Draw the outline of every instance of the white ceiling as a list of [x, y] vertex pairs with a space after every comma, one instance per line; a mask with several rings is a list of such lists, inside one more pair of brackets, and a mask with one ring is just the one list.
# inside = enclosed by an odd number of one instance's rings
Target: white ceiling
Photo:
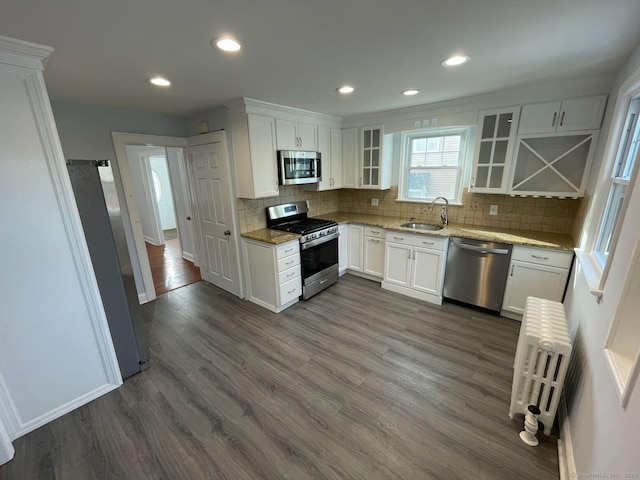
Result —
[[[183, 115], [221, 105], [232, 98], [244, 96], [284, 105], [343, 116], [414, 105], [525, 86], [613, 74], [640, 41], [640, 0], [149, 0], [2, 0], [0, 11], [0, 34], [55, 47], [44, 76], [52, 99], [78, 103], [105, 104]], [[210, 46], [211, 38], [230, 32], [242, 41], [244, 49], [236, 55], [223, 54]], [[453, 69], [444, 69], [439, 62], [454, 51], [472, 55], [469, 64]], [[171, 79], [174, 85], [165, 91], [150, 86], [146, 79], [159, 73]], [[349, 97], [339, 96], [334, 90], [347, 82], [358, 89]], [[423, 94], [406, 99], [399, 92], [410, 87], [422, 89]]]

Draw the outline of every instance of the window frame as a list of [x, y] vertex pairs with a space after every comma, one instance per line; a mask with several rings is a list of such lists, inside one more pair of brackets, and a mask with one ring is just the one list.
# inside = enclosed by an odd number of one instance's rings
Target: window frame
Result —
[[[425, 129], [408, 131], [403, 131], [401, 138], [401, 159], [399, 171], [398, 188], [398, 201], [417, 203], [431, 203], [434, 198], [422, 199], [409, 197], [407, 193], [408, 185], [408, 171], [414, 167], [410, 167], [410, 145], [412, 140], [424, 138], [428, 143], [428, 138], [452, 135], [461, 135], [459, 160], [456, 177], [455, 194], [455, 198], [448, 198], [450, 205], [462, 205], [462, 200], [464, 181], [466, 175], [470, 164], [469, 160], [470, 142], [474, 139], [471, 130], [473, 126], [457, 126], [455, 127], [446, 127]], [[426, 167], [429, 169], [451, 169], [454, 167], [444, 167]]]
[[[612, 175], [616, 167], [630, 110], [631, 102], [635, 99], [640, 98], [640, 69], [637, 69], [620, 88], [611, 119], [611, 125], [603, 155], [603, 159], [594, 190], [593, 207], [586, 216], [584, 223], [586, 227], [582, 233], [578, 247], [575, 252], [591, 294], [600, 302], [615, 253], [622, 225], [627, 214], [630, 195], [626, 195], [621, 207], [618, 219], [611, 235], [609, 253], [603, 265], [594, 253], [599, 238], [601, 227], [606, 217], [606, 213], [612, 182]], [[633, 192], [638, 173], [640, 161], [636, 161], [627, 186], [627, 192]]]

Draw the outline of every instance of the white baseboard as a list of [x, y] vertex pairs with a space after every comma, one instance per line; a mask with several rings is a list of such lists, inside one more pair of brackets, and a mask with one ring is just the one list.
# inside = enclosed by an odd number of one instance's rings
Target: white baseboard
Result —
[[16, 439], [66, 414], [118, 388], [122, 384], [121, 380], [119, 384], [105, 384], [65, 404], [27, 422], [20, 425], [15, 435]]
[[149, 302], [148, 296], [147, 296], [146, 292], [142, 293], [139, 293], [138, 296], [139, 304], [141, 304], [141, 305]]
[[182, 258], [195, 264], [194, 256], [193, 254], [183, 250], [182, 254]]
[[6, 463], [12, 459], [15, 453], [12, 443], [8, 434], [2, 422], [0, 422], [0, 466]]
[[564, 395], [562, 395], [560, 403], [559, 415], [560, 427], [560, 437], [557, 443], [559, 466], [560, 480], [570, 480], [575, 479], [577, 474], [573, 450], [570, 426], [570, 422], [568, 414]]

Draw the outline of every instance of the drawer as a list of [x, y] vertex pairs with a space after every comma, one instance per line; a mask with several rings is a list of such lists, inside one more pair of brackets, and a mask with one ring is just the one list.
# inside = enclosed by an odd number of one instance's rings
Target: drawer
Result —
[[433, 250], [444, 251], [449, 237], [436, 237], [425, 235], [406, 234], [399, 232], [387, 232], [386, 237], [386, 241], [395, 243], [431, 249]]
[[377, 227], [364, 226], [364, 235], [370, 237], [385, 238], [385, 233], [386, 233], [384, 229]]
[[280, 300], [279, 305], [283, 305], [297, 298], [302, 295], [302, 285], [301, 278], [297, 277], [280, 285]]
[[300, 265], [300, 256], [299, 252], [294, 255], [290, 255], [281, 259], [277, 260], [277, 272], [283, 272], [296, 266], [296, 265]]
[[570, 267], [573, 255], [573, 252], [528, 247], [514, 246], [511, 258], [515, 260], [537, 264], [546, 265], [568, 269]]
[[297, 277], [301, 277], [301, 266], [298, 262], [298, 264], [286, 270], [281, 271], [278, 275], [279, 279], [279, 284], [281, 285]]
[[289, 242], [276, 247], [276, 258], [279, 260], [285, 257], [298, 253], [300, 249], [298, 240], [293, 242]]

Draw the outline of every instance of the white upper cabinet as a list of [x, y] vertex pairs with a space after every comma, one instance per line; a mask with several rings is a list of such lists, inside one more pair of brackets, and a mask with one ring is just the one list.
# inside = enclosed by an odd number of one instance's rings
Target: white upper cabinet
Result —
[[317, 131], [318, 151], [321, 155], [321, 171], [322, 179], [319, 183], [305, 185], [304, 190], [321, 191], [330, 190], [342, 188], [342, 140], [341, 129], [322, 126], [318, 126]]
[[518, 145], [510, 180], [509, 193], [516, 195], [527, 195], [553, 197], [570, 197], [575, 198], [583, 196], [594, 154], [598, 131], [581, 131], [583, 132], [522, 135], [518, 135]]
[[342, 188], [358, 188], [359, 177], [358, 166], [358, 128], [347, 128], [341, 130], [342, 142]]
[[366, 189], [389, 189], [391, 181], [391, 159], [383, 156], [384, 151], [383, 146], [383, 138], [384, 130], [382, 125], [364, 127], [360, 129], [360, 169], [359, 188]]
[[317, 151], [318, 147], [317, 137], [318, 133], [318, 126], [313, 124], [288, 120], [279, 118], [276, 118], [276, 128], [277, 150], [294, 150]]
[[522, 135], [529, 134], [578, 131], [585, 130], [596, 130], [600, 129], [608, 95], [604, 95], [592, 96], [553, 102], [525, 105], [523, 106], [519, 126], [518, 133]]
[[238, 197], [255, 199], [275, 196], [279, 194], [276, 157], [275, 130], [275, 122], [273, 118], [267, 116], [243, 113], [232, 114], [231, 123], [231, 130], [237, 190]]
[[479, 193], [505, 193], [507, 188], [520, 110], [520, 106], [507, 108], [481, 111], [479, 115], [478, 130], [475, 147], [472, 173], [469, 191]]

